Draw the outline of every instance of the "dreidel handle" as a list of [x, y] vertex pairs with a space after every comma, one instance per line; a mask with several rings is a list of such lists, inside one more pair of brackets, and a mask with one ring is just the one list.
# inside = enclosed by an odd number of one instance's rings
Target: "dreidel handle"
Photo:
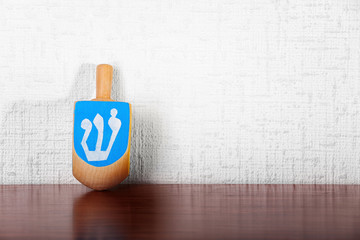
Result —
[[112, 84], [113, 72], [113, 68], [111, 65], [105, 64], [101, 64], [97, 66], [96, 71], [96, 99], [93, 100], [100, 101], [111, 101], [111, 92]]

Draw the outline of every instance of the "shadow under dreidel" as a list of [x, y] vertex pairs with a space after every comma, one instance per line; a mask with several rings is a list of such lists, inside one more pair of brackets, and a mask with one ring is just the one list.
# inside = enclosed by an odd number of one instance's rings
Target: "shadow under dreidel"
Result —
[[[149, 210], [157, 209], [156, 193], [149, 188], [139, 185], [120, 185], [117, 189], [109, 191], [91, 191], [74, 200], [73, 207], [73, 239], [94, 239], [98, 238], [107, 239], [127, 239], [133, 237], [138, 237], [156, 227], [158, 220], [156, 214], [150, 214]], [[138, 192], [142, 192], [139, 198]], [[146, 225], [146, 228], [140, 226]]]

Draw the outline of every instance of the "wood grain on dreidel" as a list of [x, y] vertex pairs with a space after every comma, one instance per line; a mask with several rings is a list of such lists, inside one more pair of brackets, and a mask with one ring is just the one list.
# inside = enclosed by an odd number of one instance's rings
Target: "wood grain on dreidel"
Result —
[[[86, 186], [96, 190], [103, 190], [108, 189], [117, 185], [120, 183], [128, 176], [130, 168], [130, 153], [132, 113], [131, 110], [131, 104], [129, 104], [130, 121], [129, 132], [129, 136], [128, 143], [126, 151], [122, 157], [112, 164], [107, 166], [101, 167], [96, 167], [89, 164], [84, 161], [77, 155], [73, 144], [73, 149], [72, 153], [73, 157], [73, 174], [76, 179]], [[96, 73], [96, 98], [91, 101], [115, 101], [111, 99], [111, 91], [112, 83], [113, 69], [111, 65], [101, 64], [97, 66]]]

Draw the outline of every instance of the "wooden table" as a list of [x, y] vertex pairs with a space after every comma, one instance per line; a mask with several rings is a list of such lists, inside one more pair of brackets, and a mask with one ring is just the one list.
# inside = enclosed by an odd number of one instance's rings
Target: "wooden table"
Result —
[[0, 186], [0, 239], [277, 239], [360, 239], [360, 186], [354, 185], [122, 185], [113, 191], [99, 192], [92, 191], [81, 185], [13, 185], [9, 186]]

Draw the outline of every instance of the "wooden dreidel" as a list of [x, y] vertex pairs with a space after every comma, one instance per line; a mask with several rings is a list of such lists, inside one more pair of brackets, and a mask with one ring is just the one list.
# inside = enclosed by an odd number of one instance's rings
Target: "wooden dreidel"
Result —
[[96, 98], [90, 101], [79, 101], [75, 103], [73, 137], [73, 176], [80, 182], [90, 188], [97, 190], [103, 190], [111, 188], [122, 182], [129, 175], [130, 158], [131, 120], [131, 104], [124, 102], [118, 102], [114, 101], [110, 98], [111, 92], [113, 70], [112, 65], [102, 64], [97, 66], [96, 75]]

